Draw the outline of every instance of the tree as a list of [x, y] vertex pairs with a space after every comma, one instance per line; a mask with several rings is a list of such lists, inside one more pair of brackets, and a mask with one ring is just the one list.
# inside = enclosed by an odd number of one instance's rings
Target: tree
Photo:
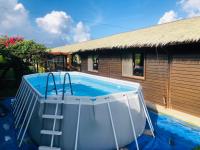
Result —
[[[40, 44], [37, 43], [31, 40], [25, 40], [21, 37], [10, 37], [4, 36], [0, 38], [0, 54], [4, 56], [9, 64], [9, 67], [11, 67], [14, 69], [15, 73], [15, 77], [17, 81], [20, 81], [22, 75], [30, 73], [31, 71], [29, 67], [30, 66], [37, 66], [35, 70], [36, 71], [38, 71], [38, 64], [42, 62], [43, 61], [47, 54], [47, 49], [44, 45]], [[3, 75], [5, 75], [5, 71], [0, 77], [3, 78]]]

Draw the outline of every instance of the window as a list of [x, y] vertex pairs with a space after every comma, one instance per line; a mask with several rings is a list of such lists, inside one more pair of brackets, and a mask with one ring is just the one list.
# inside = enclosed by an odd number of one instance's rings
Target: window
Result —
[[47, 60], [47, 69], [50, 71], [56, 71], [65, 70], [66, 66], [66, 57], [63, 55], [57, 55], [53, 56]]
[[92, 55], [88, 57], [88, 71], [98, 71], [99, 60], [99, 56], [97, 55]]
[[133, 56], [133, 75], [138, 76], [142, 76], [143, 78], [144, 74], [144, 54], [142, 53], [134, 53]]
[[72, 64], [75, 68], [76, 67], [80, 66], [81, 62], [81, 57], [77, 54], [73, 55], [72, 56]]
[[122, 76], [133, 77], [137, 77], [141, 78], [140, 77], [144, 78], [144, 53], [142, 52], [137, 52], [133, 53], [129, 53], [123, 54], [122, 59]]

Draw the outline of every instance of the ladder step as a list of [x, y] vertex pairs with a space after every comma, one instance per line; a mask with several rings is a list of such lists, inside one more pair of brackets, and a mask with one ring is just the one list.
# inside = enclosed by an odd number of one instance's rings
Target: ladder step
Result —
[[42, 114], [42, 118], [49, 119], [63, 119], [63, 116], [61, 115], [48, 115], [44, 114], [43, 116]]
[[39, 145], [38, 150], [61, 150], [61, 148], [54, 147], [44, 146], [40, 146]]
[[61, 100], [44, 100], [44, 103], [53, 104], [61, 104], [65, 101]]
[[61, 131], [57, 131], [45, 130], [41, 130], [40, 132], [41, 134], [54, 135], [62, 135], [62, 132]]

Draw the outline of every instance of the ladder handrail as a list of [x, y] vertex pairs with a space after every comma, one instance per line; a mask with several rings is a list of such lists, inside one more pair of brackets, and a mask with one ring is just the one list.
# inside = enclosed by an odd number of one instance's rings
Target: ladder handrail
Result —
[[49, 77], [51, 74], [53, 79], [54, 85], [55, 90], [56, 92], [56, 96], [57, 94], [57, 90], [55, 81], [54, 74], [51, 72], [49, 72], [47, 76], [46, 88], [45, 93], [45, 100], [47, 98], [48, 86]]
[[69, 73], [67, 71], [64, 75], [64, 80], [63, 87], [62, 100], [64, 100], [64, 96], [65, 90], [64, 92], [65, 88], [66, 75], [68, 75], [69, 82], [71, 93], [72, 96], [73, 94], [73, 92], [71, 82], [71, 78]]

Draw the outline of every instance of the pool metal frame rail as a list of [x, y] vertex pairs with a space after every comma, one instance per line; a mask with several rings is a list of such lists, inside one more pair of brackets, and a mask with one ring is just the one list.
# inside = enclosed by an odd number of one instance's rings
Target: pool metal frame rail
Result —
[[[149, 125], [152, 136], [155, 137], [154, 133], [154, 129], [148, 112], [147, 108], [145, 104], [143, 95], [142, 90], [142, 89], [143, 88], [139, 87], [139, 91], [137, 92], [140, 103], [141, 102], [143, 110], [144, 110], [145, 116]], [[113, 120], [111, 108], [110, 103], [110, 98], [109, 96], [104, 98], [106, 99], [104, 100], [107, 100], [107, 105], [109, 113], [110, 120], [113, 132], [114, 141], [115, 141], [116, 150], [119, 150], [120, 149], [118, 144], [116, 132], [115, 127]], [[127, 94], [124, 94], [124, 96], [126, 96], [127, 103], [129, 116], [131, 125], [134, 138], [135, 139], [136, 149], [139, 150], [139, 147], [136, 134], [134, 123], [132, 118], [132, 114], [131, 114], [129, 98]], [[80, 115], [79, 113], [78, 115], [78, 119], [77, 128], [79, 127], [79, 123]], [[75, 146], [75, 150], [77, 150], [77, 144]], [[80, 102], [79, 104], [79, 110], [80, 108]], [[77, 139], [76, 138], [76, 143], [77, 143]], [[79, 112], [80, 113], [80, 109]], [[78, 131], [78, 129], [76, 130]]]
[[[35, 109], [36, 104], [39, 99], [39, 96], [32, 88], [23, 77], [22, 80], [22, 81], [18, 90], [15, 97], [14, 101], [12, 105], [14, 120], [14, 126], [17, 132], [17, 136], [18, 146], [21, 147], [27, 130], [32, 116]], [[56, 119], [61, 119], [64, 117], [60, 116], [56, 116], [58, 108], [58, 107], [56, 104], [55, 115], [44, 115], [42, 116], [43, 118], [54, 119], [53, 129], [55, 130]], [[55, 80], [53, 73], [50, 72], [47, 77], [46, 90], [45, 97], [47, 97], [48, 88], [48, 84], [49, 76], [52, 75], [54, 85], [54, 89], [53, 90], [55, 89], [57, 95], [57, 92]], [[48, 100], [48, 103], [54, 103], [58, 104], [59, 103], [63, 103], [63, 101], [53, 100]], [[60, 150], [60, 148], [57, 148], [53, 149], [52, 147], [52, 150]], [[53, 143], [54, 135], [51, 141], [51, 143]], [[48, 134], [52, 132], [47, 132], [43, 131]], [[54, 131], [53, 134], [57, 133], [57, 131]]]
[[[22, 81], [15, 97], [15, 100], [13, 104], [12, 104], [14, 120], [14, 127], [15, 127], [17, 132], [17, 136], [18, 146], [21, 147], [21, 146], [29, 124], [37, 102], [39, 98], [39, 96], [32, 88], [28, 88], [29, 86], [29, 84], [24, 80], [26, 79], [22, 78]], [[21, 126], [19, 126], [20, 124], [21, 122]]]
[[[32, 116], [34, 110], [39, 97], [37, 93], [33, 92], [32, 88], [27, 88], [29, 85], [23, 78], [22, 81], [16, 95], [15, 100], [13, 104], [13, 113], [15, 118], [15, 128], [19, 127], [19, 123], [22, 118], [23, 122], [21, 126], [17, 136], [17, 140], [19, 140], [19, 146], [20, 148]], [[42, 118], [49, 119], [53, 119], [53, 129], [51, 130], [41, 130], [41, 134], [51, 135], [52, 137], [50, 146], [39, 146], [39, 150], [61, 150], [61, 148], [55, 147], [53, 147], [54, 140], [54, 136], [57, 135], [62, 135], [62, 131], [55, 131], [55, 127], [57, 119], [61, 120], [63, 119], [62, 110], [60, 116], [58, 113], [58, 107], [60, 103], [62, 109], [64, 102], [64, 95], [65, 85], [66, 75], [68, 75], [69, 83], [70, 85], [71, 95], [73, 95], [73, 91], [72, 90], [70, 74], [66, 73], [64, 76], [63, 91], [61, 100], [58, 99], [59, 97], [51, 99], [50, 97], [47, 101], [48, 84], [49, 76], [52, 75], [54, 84], [54, 88], [57, 95], [57, 92], [55, 80], [53, 73], [50, 72], [48, 75], [47, 80], [45, 96], [44, 104], [54, 104], [56, 105], [54, 115], [44, 114], [46, 112], [43, 112]], [[153, 137], [155, 137], [154, 133], [154, 129], [148, 112], [147, 108], [145, 104], [141, 86], [139, 89], [137, 93], [138, 95], [139, 100], [141, 103], [151, 132]], [[110, 104], [110, 98], [109, 96], [105, 98], [107, 101], [107, 105], [109, 113], [115, 144], [117, 150], [119, 150], [119, 146], [118, 144], [116, 132], [113, 120], [111, 107]], [[77, 121], [76, 132], [74, 150], [78, 150], [78, 141], [79, 131], [81, 112], [81, 99], [77, 99], [79, 102]], [[137, 150], [139, 150], [139, 147], [137, 139], [136, 134], [135, 128], [131, 113], [129, 99], [127, 94], [125, 94], [127, 102], [129, 116], [133, 134], [134, 136], [136, 146]], [[29, 105], [28, 104], [28, 98], [30, 98], [31, 99]], [[23, 118], [22, 112], [23, 114], [23, 112], [25, 113], [25, 117]], [[25, 108], [26, 107], [28, 107], [26, 112], [24, 112]], [[30, 97], [31, 93], [32, 91], [32, 97], [31, 95]], [[23, 132], [22, 134], [22, 130], [24, 130]]]
[[[141, 86], [140, 88], [139, 86], [139, 91], [137, 92], [140, 103], [141, 102], [143, 110], [144, 110], [145, 116], [149, 125], [151, 133], [154, 139], [155, 136], [154, 133], [154, 129], [148, 112], [147, 108], [145, 104], [143, 95]], [[109, 113], [110, 120], [113, 132], [114, 142], [115, 142], [116, 150], [120, 150], [118, 143], [115, 127], [114, 123], [113, 118], [112, 112], [110, 104], [111, 100], [109, 96], [104, 99], [107, 100], [107, 106]], [[127, 94], [124, 94], [124, 96], [126, 96], [127, 103], [129, 116], [131, 125], [134, 138], [135, 139], [136, 149], [139, 150], [139, 147], [136, 134], [134, 123], [132, 117], [130, 106], [129, 98]], [[79, 130], [81, 113], [81, 99], [75, 99], [79, 101], [78, 114], [76, 130], [75, 145], [75, 146], [74, 150], [77, 150], [78, 148], [78, 142]]]

